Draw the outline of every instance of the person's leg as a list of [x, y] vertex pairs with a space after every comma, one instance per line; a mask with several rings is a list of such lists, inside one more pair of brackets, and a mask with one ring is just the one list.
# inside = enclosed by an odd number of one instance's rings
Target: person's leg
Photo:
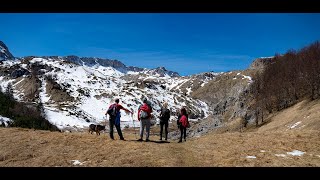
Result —
[[150, 128], [151, 124], [150, 120], [148, 119], [146, 119], [146, 141], [149, 141]]
[[180, 126], [180, 138], [178, 142], [178, 143], [182, 142], [183, 130], [183, 128], [181, 124]]
[[121, 129], [120, 125], [115, 125], [116, 127], [116, 129], [121, 140], [124, 140]]
[[188, 128], [184, 127], [183, 130], [184, 128], [184, 139], [186, 142], [186, 129]]
[[162, 140], [163, 127], [164, 123], [160, 121], [160, 140]]
[[167, 122], [163, 125], [165, 125], [165, 140], [167, 140], [168, 130], [168, 122]]
[[114, 120], [110, 118], [109, 121], [109, 134], [111, 139], [114, 139], [113, 132]]
[[141, 141], [143, 137], [144, 127], [143, 119], [140, 119], [140, 139]]

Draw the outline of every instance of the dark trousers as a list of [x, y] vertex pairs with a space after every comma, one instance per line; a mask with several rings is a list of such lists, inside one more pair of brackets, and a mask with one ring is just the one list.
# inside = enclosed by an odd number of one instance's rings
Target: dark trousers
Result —
[[182, 141], [182, 137], [184, 134], [184, 140], [186, 140], [186, 130], [187, 128], [182, 126], [181, 124], [180, 126], [180, 130], [181, 134], [180, 137], [180, 141]]
[[164, 122], [160, 121], [160, 139], [162, 139], [163, 130], [163, 126], [165, 126], [165, 140], [167, 140], [168, 128], [168, 121]]
[[109, 119], [109, 124], [110, 132], [109, 130], [110, 138], [113, 139], [114, 139], [113, 132], [114, 127], [113, 129], [114, 125], [115, 126], [118, 134], [120, 138], [120, 139], [124, 139], [121, 131], [120, 125], [115, 125], [115, 119], [113, 118], [111, 119]]

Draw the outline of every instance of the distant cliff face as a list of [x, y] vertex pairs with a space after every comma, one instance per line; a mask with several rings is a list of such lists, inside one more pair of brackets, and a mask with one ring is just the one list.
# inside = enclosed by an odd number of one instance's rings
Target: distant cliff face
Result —
[[10, 52], [7, 46], [1, 41], [0, 42], [0, 61], [9, 60], [13, 60], [14, 58], [14, 57]]
[[99, 58], [89, 57], [80, 57], [72, 55], [69, 56], [66, 56], [61, 58], [67, 61], [71, 62], [78, 65], [85, 65], [91, 67], [96, 65], [100, 65], [106, 67], [112, 67], [117, 69], [121, 71], [122, 72], [127, 71], [126, 66], [121, 62], [117, 60], [112, 60]]

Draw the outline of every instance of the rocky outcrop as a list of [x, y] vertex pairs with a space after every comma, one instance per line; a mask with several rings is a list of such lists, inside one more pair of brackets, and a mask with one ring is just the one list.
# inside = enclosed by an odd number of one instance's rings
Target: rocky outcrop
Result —
[[190, 136], [196, 136], [201, 135], [210, 131], [218, 127], [221, 127], [225, 125], [225, 123], [230, 122], [238, 118], [242, 118], [246, 116], [247, 121], [253, 121], [254, 117], [252, 112], [248, 110], [250, 102], [252, 99], [250, 96], [249, 91], [252, 80], [250, 74], [253, 74], [248, 70], [243, 71], [237, 71], [224, 73], [217, 76], [202, 87], [193, 92], [192, 95], [193, 98], [199, 99], [207, 103], [210, 109], [212, 115], [201, 121], [197, 123], [194, 127], [190, 129]]
[[257, 70], [265, 68], [265, 67], [273, 62], [273, 57], [261, 57], [263, 58], [258, 58], [253, 61], [249, 68], [250, 69], [257, 69]]
[[30, 73], [27, 69], [21, 68], [15, 70], [11, 73], [11, 77], [15, 79], [16, 78], [20, 77], [24, 75], [29, 75]]

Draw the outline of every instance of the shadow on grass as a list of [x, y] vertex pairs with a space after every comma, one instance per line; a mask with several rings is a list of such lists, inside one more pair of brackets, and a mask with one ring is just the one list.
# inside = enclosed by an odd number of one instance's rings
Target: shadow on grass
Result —
[[142, 144], [142, 142], [148, 143], [152, 142], [150, 143], [161, 143], [159, 144], [164, 143], [171, 143], [168, 141], [157, 140], [159, 141], [152, 140], [147, 141], [149, 142], [144, 141], [146, 140], [140, 141], [138, 139], [136, 140], [128, 140], [128, 141], [141, 142]]

